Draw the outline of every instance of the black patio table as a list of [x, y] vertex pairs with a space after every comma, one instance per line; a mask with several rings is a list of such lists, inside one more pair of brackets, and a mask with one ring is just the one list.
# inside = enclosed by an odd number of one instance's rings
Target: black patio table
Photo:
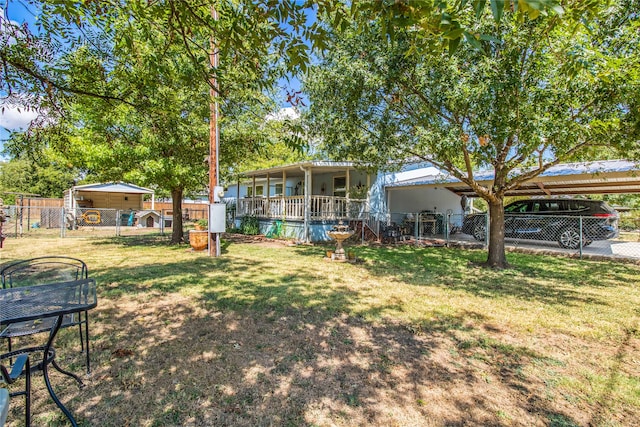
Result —
[[21, 322], [53, 317], [56, 318], [46, 342], [43, 346], [18, 349], [0, 356], [2, 359], [25, 353], [42, 353], [42, 360], [33, 364], [32, 369], [42, 370], [45, 384], [52, 399], [69, 420], [74, 427], [78, 425], [70, 412], [57, 397], [50, 383], [48, 372], [49, 363], [58, 371], [74, 378], [82, 386], [82, 381], [78, 376], [61, 368], [55, 361], [55, 350], [53, 345], [65, 315], [82, 312], [97, 307], [96, 283], [94, 279], [84, 279], [73, 281], [4, 289], [0, 289], [0, 324], [5, 325]]

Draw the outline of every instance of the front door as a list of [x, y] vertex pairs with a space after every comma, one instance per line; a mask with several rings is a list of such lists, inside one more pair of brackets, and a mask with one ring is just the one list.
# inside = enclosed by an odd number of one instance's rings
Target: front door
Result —
[[154, 220], [152, 216], [148, 216], [146, 220], [146, 227], [151, 228], [155, 227], [154, 226]]

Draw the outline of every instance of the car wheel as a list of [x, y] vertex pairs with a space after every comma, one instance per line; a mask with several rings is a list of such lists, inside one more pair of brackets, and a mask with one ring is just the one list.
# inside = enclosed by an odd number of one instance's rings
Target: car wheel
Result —
[[561, 247], [569, 249], [576, 249], [580, 247], [580, 235], [579, 230], [573, 227], [568, 227], [563, 229], [558, 236], [558, 242]]
[[478, 223], [473, 226], [472, 235], [476, 240], [481, 241], [485, 241], [486, 237], [486, 228], [484, 224]]

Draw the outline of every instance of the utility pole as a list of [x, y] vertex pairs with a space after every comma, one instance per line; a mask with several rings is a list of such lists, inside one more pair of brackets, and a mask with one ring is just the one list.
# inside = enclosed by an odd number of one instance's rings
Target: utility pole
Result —
[[[209, 176], [209, 193], [208, 197], [209, 205], [214, 204], [215, 193], [219, 180], [219, 162], [218, 158], [219, 144], [218, 119], [219, 114], [217, 101], [218, 93], [217, 79], [215, 74], [218, 66], [218, 51], [215, 34], [210, 37], [210, 50], [209, 59], [211, 68], [209, 81], [210, 89], [210, 137]], [[220, 256], [220, 241], [218, 233], [209, 233], [208, 255], [218, 257]], [[214, 5], [211, 9], [212, 18], [216, 21], [218, 20], [218, 15]], [[209, 230], [211, 230], [211, 218], [209, 218]]]

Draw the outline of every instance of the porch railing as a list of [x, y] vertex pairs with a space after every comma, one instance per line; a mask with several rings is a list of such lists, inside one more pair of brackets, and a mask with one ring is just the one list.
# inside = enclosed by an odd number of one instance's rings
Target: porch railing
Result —
[[[274, 197], [267, 199], [266, 197], [246, 198], [238, 199], [236, 216], [255, 216], [259, 218], [265, 218], [303, 220], [305, 216], [305, 196], [291, 196], [289, 197]], [[309, 211], [309, 219], [317, 220], [359, 219], [368, 212], [366, 199], [349, 199], [345, 197], [325, 196], [315, 196], [311, 196]]]

